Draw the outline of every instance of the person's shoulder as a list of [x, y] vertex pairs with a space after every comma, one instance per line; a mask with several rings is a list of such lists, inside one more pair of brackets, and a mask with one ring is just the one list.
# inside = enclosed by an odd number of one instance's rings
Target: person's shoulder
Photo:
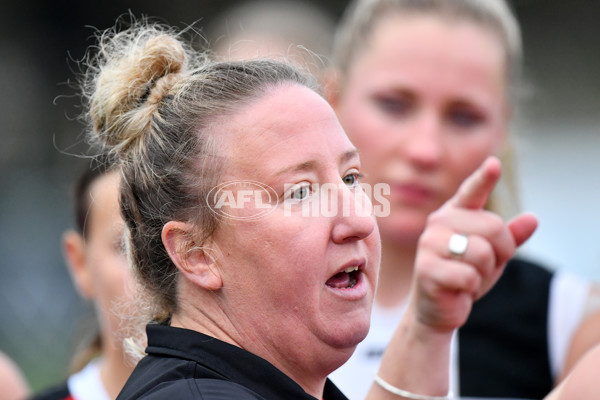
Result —
[[12, 396], [12, 398], [24, 398], [28, 396], [30, 391], [29, 386], [21, 370], [15, 362], [7, 355], [0, 350], [0, 389], [7, 398]]
[[232, 381], [216, 379], [198, 378], [200, 379], [183, 379], [164, 383], [159, 385], [150, 392], [138, 398], [148, 400], [162, 400], [166, 398], [177, 398], [178, 400], [195, 399], [201, 398], [204, 400], [229, 400], [233, 399], [240, 400], [265, 400], [261, 396], [245, 387]]
[[519, 257], [515, 257], [508, 262], [505, 273], [511, 274], [526, 275], [526, 276], [533, 275], [541, 275], [551, 277], [554, 271], [550, 268], [536, 261]]
[[579, 399], [584, 400], [597, 398], [599, 389], [597, 369], [600, 362], [600, 345], [597, 345], [596, 347], [588, 351], [584, 357], [579, 361], [572, 373], [565, 380], [561, 388], [560, 396], [548, 398], [555, 399]]
[[29, 400], [73, 400], [67, 384], [66, 382], [48, 388], [32, 396]]
[[508, 263], [496, 287], [491, 290], [502, 291], [517, 293], [525, 293], [524, 290], [537, 292], [543, 297], [547, 297], [550, 285], [553, 279], [555, 274], [553, 270], [537, 262], [520, 258], [513, 258]]
[[472, 311], [464, 328], [474, 327], [483, 324], [487, 326], [491, 323], [505, 325], [510, 322], [518, 326], [525, 324], [532, 326], [536, 325], [545, 332], [547, 321], [553, 272], [537, 263], [519, 258], [514, 258], [509, 261], [502, 275], [493, 288], [473, 305]]

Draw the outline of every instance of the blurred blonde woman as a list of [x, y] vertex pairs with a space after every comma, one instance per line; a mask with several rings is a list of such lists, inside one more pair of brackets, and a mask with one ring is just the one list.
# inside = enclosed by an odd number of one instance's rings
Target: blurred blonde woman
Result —
[[[504, 158], [506, 181], [492, 197], [486, 208], [501, 213], [513, 214], [510, 206], [514, 191], [510, 186], [509, 131], [520, 86], [521, 40], [518, 23], [504, 0], [356, 0], [350, 4], [339, 25], [334, 44], [335, 73], [330, 81], [328, 98], [348, 135], [360, 151], [367, 184], [389, 183], [391, 214], [378, 219], [382, 240], [382, 266], [369, 334], [348, 362], [332, 378], [352, 399], [362, 399], [370, 384], [363, 378], [373, 376], [394, 329], [403, 314], [412, 279], [419, 240], [429, 218], [456, 190], [460, 183], [492, 154]], [[568, 367], [565, 361], [570, 341], [583, 318], [593, 310], [594, 286], [564, 271], [554, 272], [526, 260], [516, 258], [510, 261], [503, 276], [493, 290], [475, 305], [468, 321], [459, 331], [453, 358], [452, 381], [454, 392], [466, 396], [487, 397], [541, 398], [549, 392]]]

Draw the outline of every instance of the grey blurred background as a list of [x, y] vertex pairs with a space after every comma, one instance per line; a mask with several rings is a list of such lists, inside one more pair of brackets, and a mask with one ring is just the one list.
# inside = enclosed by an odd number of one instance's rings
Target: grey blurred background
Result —
[[[156, 16], [173, 25], [184, 26], [199, 20], [198, 27], [210, 24], [217, 14], [235, 2], [222, 0], [172, 1], [141, 0], [90, 2], [72, 0], [45, 1], [23, 0], [16, 2], [0, 1], [0, 348], [19, 364], [35, 390], [64, 378], [76, 321], [90, 310], [75, 293], [62, 259], [60, 239], [63, 231], [72, 226], [70, 183], [87, 161], [76, 156], [85, 152], [81, 137], [83, 127], [72, 118], [78, 114], [77, 101], [66, 83], [74, 78], [68, 60], [81, 58], [93, 32], [89, 27], [109, 28], [118, 16], [130, 10], [136, 15]], [[542, 221], [539, 230], [523, 252], [553, 268], [567, 269], [588, 278], [600, 280], [600, 164], [600, 3], [596, 0], [514, 0], [512, 4], [523, 27], [526, 55], [526, 73], [532, 90], [516, 124], [517, 152], [522, 208], [536, 213]], [[316, 1], [336, 20], [347, 2], [342, 0]]]

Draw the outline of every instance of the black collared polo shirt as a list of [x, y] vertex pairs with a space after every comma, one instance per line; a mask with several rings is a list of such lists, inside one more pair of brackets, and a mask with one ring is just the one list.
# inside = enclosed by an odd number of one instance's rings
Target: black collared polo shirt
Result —
[[[193, 399], [212, 400], [253, 400], [257, 399], [272, 400], [286, 400], [299, 399], [314, 400], [314, 397], [306, 393], [298, 384], [267, 361], [243, 349], [195, 331], [161, 325], [148, 325], [147, 330], [148, 341], [147, 354], [138, 364], [116, 400], [142, 399], [151, 400], [158, 399], [181, 400]], [[323, 396], [323, 400], [346, 400], [345, 396], [337, 389], [333, 383], [327, 380]]]

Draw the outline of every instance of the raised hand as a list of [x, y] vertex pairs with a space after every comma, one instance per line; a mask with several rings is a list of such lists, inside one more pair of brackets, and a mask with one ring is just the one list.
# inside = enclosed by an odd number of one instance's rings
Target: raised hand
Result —
[[530, 237], [537, 227], [537, 220], [532, 214], [521, 214], [509, 222], [505, 222], [497, 215], [483, 209], [490, 193], [500, 177], [501, 167], [499, 160], [491, 156], [470, 177], [465, 180], [455, 195], [437, 211], [430, 215], [426, 228], [419, 242], [409, 305], [405, 314], [385, 352], [377, 379], [368, 396], [369, 400], [429, 398], [442, 399], [448, 391], [448, 382], [450, 343], [454, 330], [465, 322], [471, 310], [473, 302], [485, 294], [498, 280], [507, 262], [513, 255], [517, 247]]
[[469, 177], [462, 184], [456, 194], [438, 210], [430, 215], [426, 228], [420, 239], [416, 261], [411, 301], [415, 317], [423, 324], [439, 332], [451, 331], [463, 324], [469, 315], [473, 302], [485, 294], [498, 280], [507, 262], [513, 255], [517, 247], [529, 238], [537, 228], [537, 219], [531, 214], [521, 214], [509, 222], [505, 222], [497, 215], [483, 208], [501, 173], [501, 166], [498, 158], [490, 157]]

